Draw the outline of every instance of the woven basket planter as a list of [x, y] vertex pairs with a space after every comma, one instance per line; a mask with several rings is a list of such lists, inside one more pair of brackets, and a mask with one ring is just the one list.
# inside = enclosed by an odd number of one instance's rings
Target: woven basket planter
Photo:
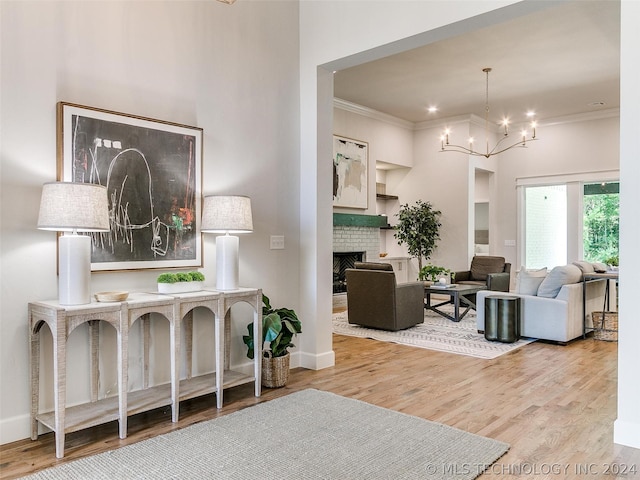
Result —
[[594, 337], [596, 340], [611, 341], [618, 341], [618, 312], [610, 312], [594, 311], [592, 313], [592, 317], [594, 332]]
[[262, 386], [269, 388], [278, 388], [286, 385], [289, 377], [290, 356], [289, 352], [285, 355], [280, 357], [262, 357]]

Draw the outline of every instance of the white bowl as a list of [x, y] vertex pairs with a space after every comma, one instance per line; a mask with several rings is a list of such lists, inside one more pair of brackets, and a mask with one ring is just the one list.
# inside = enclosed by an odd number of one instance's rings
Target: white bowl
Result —
[[128, 297], [129, 293], [125, 291], [116, 291], [112, 292], [99, 292], [95, 294], [95, 297], [98, 302], [120, 302], [126, 300]]

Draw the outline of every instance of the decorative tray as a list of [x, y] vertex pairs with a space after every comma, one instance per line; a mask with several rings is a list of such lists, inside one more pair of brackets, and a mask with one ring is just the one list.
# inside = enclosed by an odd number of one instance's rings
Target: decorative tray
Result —
[[98, 302], [120, 302], [126, 300], [128, 297], [129, 293], [125, 291], [116, 291], [112, 292], [99, 292], [95, 294], [95, 297]]

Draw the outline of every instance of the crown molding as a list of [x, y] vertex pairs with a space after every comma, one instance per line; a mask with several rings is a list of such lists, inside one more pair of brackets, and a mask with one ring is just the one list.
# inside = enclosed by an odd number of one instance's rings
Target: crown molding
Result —
[[[415, 123], [357, 104], [343, 100], [338, 98], [334, 98], [333, 103], [334, 107], [353, 113], [397, 126], [403, 128], [415, 131], [464, 123], [472, 124], [481, 127], [485, 127], [485, 119], [474, 114], [456, 116], [431, 120]], [[539, 127], [543, 127], [619, 117], [620, 113], [620, 108], [609, 109], [568, 115], [540, 120], [537, 121]], [[490, 128], [495, 132], [499, 132], [501, 127], [498, 123], [490, 123]], [[518, 122], [513, 122], [512, 127], [529, 124], [528, 121]]]
[[620, 109], [618, 108], [609, 109], [575, 114], [551, 118], [538, 121], [538, 126], [549, 126], [573, 123], [596, 120], [619, 117], [620, 115]]
[[401, 119], [385, 113], [360, 105], [337, 98], [334, 97], [333, 102], [334, 107], [343, 110], [390, 124], [403, 128], [411, 130], [414, 130], [414, 123], [406, 120]]

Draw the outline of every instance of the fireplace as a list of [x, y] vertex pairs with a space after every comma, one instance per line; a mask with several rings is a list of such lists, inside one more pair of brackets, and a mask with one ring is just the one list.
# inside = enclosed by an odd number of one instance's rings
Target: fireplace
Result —
[[345, 273], [346, 269], [354, 267], [355, 262], [363, 261], [365, 253], [364, 251], [359, 251], [355, 252], [333, 252], [333, 293], [344, 293], [347, 291]]

